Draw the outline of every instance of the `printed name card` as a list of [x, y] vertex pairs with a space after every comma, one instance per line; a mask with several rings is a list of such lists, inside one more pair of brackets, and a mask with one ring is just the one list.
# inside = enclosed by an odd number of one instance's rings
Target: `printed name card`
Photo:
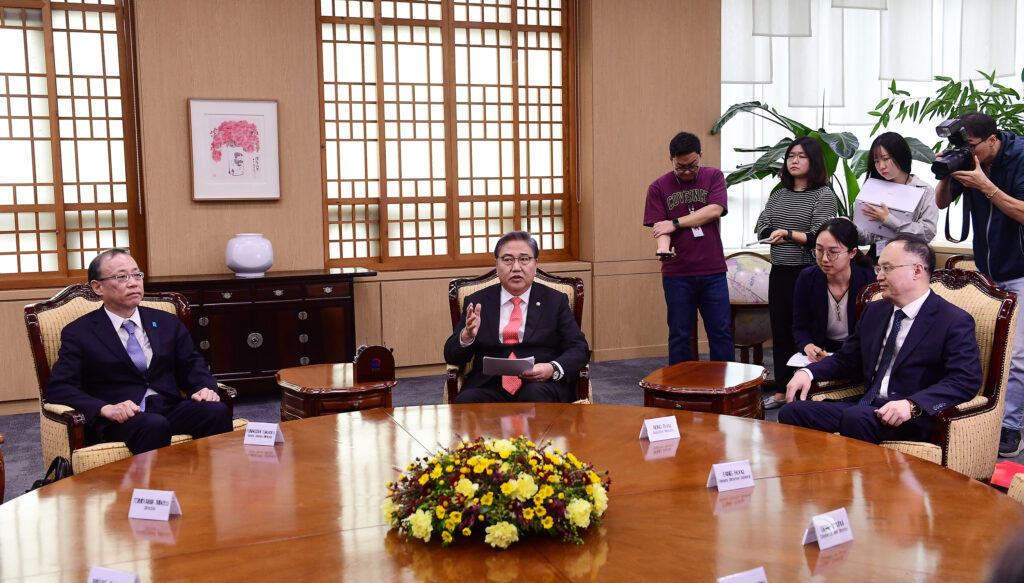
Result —
[[88, 583], [140, 583], [140, 579], [136, 573], [132, 572], [118, 570], [102, 567], [95, 566], [90, 569], [88, 577]]
[[767, 577], [763, 567], [759, 567], [754, 569], [731, 575], [718, 578], [716, 583], [767, 583]]
[[249, 422], [247, 426], [243, 444], [248, 445], [272, 446], [276, 443], [284, 443], [284, 437], [277, 423], [269, 423]]
[[802, 544], [806, 545], [817, 540], [819, 548], [823, 550], [853, 540], [853, 535], [845, 507], [814, 516], [804, 535]]
[[749, 460], [743, 460], [735, 462], [713, 464], [707, 482], [707, 488], [716, 487], [721, 492], [743, 488], [749, 488], [755, 485]]
[[170, 514], [182, 515], [179, 504], [173, 491], [143, 489], [137, 488], [133, 490], [129, 514], [130, 519], [160, 520], [167, 521]]
[[645, 419], [638, 439], [647, 439], [652, 442], [670, 439], [678, 439], [680, 436], [675, 416], [669, 416], [653, 419]]

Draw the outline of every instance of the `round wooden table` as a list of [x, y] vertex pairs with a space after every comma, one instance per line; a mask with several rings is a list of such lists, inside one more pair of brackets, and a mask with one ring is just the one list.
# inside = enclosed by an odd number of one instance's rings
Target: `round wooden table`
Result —
[[282, 421], [353, 411], [392, 406], [391, 390], [397, 382], [393, 379], [373, 382], [355, 382], [354, 363], [308, 365], [281, 369], [275, 374], [275, 378], [282, 391], [281, 412]]
[[[980, 581], [1002, 542], [1024, 524], [1024, 507], [995, 490], [940, 466], [883, 448], [829, 434], [736, 417], [635, 407], [511, 404], [434, 406], [371, 410], [281, 423], [286, 442], [273, 447], [242, 446], [242, 433], [225, 434], [149, 452], [76, 475], [0, 505], [0, 581], [85, 580], [91, 564], [137, 572], [145, 583], [172, 581], [516, 581], [713, 581], [718, 577], [763, 566], [770, 581], [873, 581]], [[581, 547], [542, 537], [525, 538], [506, 551], [493, 550], [477, 537], [442, 550], [436, 536], [428, 545], [387, 530], [380, 510], [386, 483], [412, 460], [466, 436], [509, 437], [520, 430], [536, 442], [547, 439], [611, 473], [610, 505], [601, 528], [591, 530]], [[827, 551], [799, 543], [811, 516], [842, 507], [848, 512], [855, 540]], [[133, 488], [174, 489], [184, 514], [167, 522], [128, 520], [129, 501]], [[756, 481], [755, 488], [722, 493], [704, 487], [712, 463], [749, 459]], [[644, 418], [674, 414], [683, 434], [676, 445], [655, 454], [637, 436]]]
[[689, 361], [657, 369], [639, 382], [639, 386], [644, 389], [644, 406], [670, 408], [764, 419], [764, 409], [761, 394], [762, 385], [768, 374], [763, 366], [732, 362], [700, 361]]

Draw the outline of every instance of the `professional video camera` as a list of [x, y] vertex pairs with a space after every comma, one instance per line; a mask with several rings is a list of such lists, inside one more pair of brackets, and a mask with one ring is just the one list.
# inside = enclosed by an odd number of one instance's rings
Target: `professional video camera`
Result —
[[936, 127], [936, 133], [941, 138], [947, 138], [950, 143], [951, 147], [939, 153], [932, 164], [931, 169], [937, 180], [941, 180], [947, 177], [953, 172], [974, 169], [974, 154], [967, 140], [967, 133], [960, 118], [944, 121]]

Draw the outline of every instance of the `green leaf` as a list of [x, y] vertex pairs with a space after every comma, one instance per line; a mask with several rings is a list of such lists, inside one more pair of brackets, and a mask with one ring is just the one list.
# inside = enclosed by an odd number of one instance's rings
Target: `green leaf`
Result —
[[873, 109], [877, 110], [887, 103], [888, 99], [889, 98], [883, 98]]
[[916, 138], [910, 137], [905, 137], [906, 140], [910, 148], [913, 159], [929, 164], [934, 163], [935, 155], [932, 149]]
[[858, 150], [849, 160], [849, 165], [853, 172], [855, 177], [859, 177], [867, 173], [868, 161], [868, 150]]
[[845, 206], [847, 210], [846, 216], [852, 216], [852, 212], [850, 212], [854, 206], [854, 202], [860, 190], [860, 186], [857, 180], [857, 176], [846, 160], [843, 160], [843, 167], [846, 185], [846, 191], [848, 202]]
[[831, 179], [838, 165], [839, 156], [829, 143], [824, 140], [822, 133], [816, 132], [810, 132], [810, 137], [817, 139], [820, 144], [823, 151], [827, 175], [831, 181]]
[[828, 145], [839, 157], [846, 158], [852, 157], [856, 152], [859, 145], [859, 140], [855, 135], [849, 132], [834, 133], [820, 132], [820, 139]]
[[739, 113], [744, 112], [750, 112], [757, 109], [768, 110], [763, 104], [757, 101], [734, 104], [727, 109], [725, 113], [715, 122], [711, 130], [711, 134], [715, 135], [719, 133], [726, 122]]
[[733, 148], [735, 152], [747, 153], [756, 152], [764, 152], [770, 150], [772, 146], [758, 146], [760, 147], [748, 148], [739, 148], [741, 147]]

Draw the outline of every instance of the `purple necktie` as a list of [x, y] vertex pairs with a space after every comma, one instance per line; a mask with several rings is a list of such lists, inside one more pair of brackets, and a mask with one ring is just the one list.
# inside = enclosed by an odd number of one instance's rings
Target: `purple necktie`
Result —
[[122, 326], [128, 333], [128, 337], [126, 345], [126, 351], [140, 373], [145, 373], [148, 368], [145, 355], [141, 346], [135, 335], [135, 323], [129, 320], [124, 320]]

